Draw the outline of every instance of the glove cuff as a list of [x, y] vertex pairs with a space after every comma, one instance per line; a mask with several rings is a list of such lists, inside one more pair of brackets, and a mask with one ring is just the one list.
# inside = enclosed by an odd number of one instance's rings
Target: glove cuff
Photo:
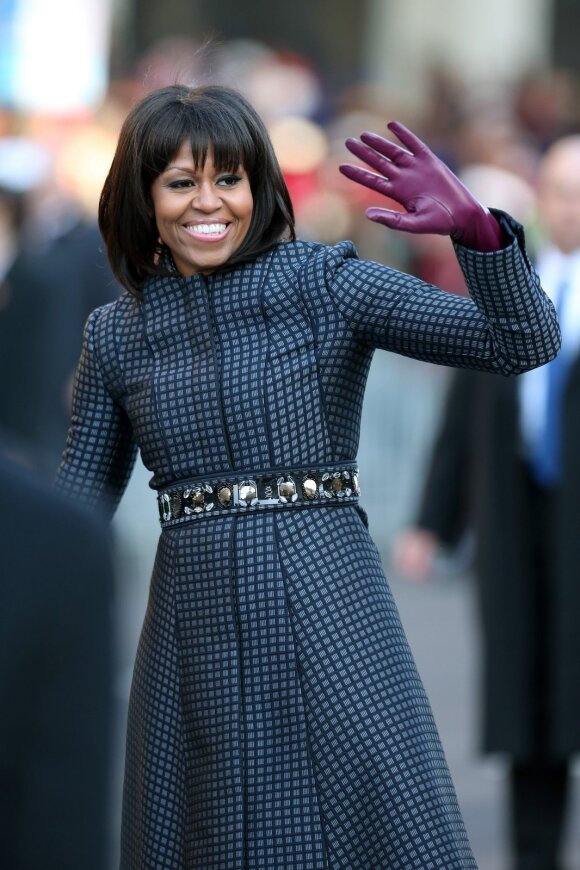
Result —
[[466, 226], [459, 228], [451, 236], [454, 241], [468, 248], [484, 253], [497, 251], [506, 247], [510, 241], [502, 229], [497, 219], [484, 207], [478, 204], [478, 210], [473, 213]]

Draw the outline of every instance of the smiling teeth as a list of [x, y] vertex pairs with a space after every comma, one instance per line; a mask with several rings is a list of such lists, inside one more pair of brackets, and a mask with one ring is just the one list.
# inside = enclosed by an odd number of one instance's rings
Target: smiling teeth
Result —
[[212, 224], [204, 224], [188, 225], [187, 228], [198, 233], [207, 234], [219, 234], [223, 233], [226, 229], [226, 224], [220, 223], [214, 223]]

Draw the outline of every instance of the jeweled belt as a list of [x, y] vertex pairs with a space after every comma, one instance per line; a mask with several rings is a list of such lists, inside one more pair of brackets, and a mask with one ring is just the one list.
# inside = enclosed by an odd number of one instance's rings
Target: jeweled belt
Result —
[[244, 513], [251, 510], [275, 508], [284, 509], [307, 505], [321, 505], [357, 503], [359, 494], [358, 467], [344, 463], [340, 465], [300, 469], [271, 470], [267, 472], [240, 474], [233, 473], [220, 476], [198, 478], [178, 483], [159, 493], [157, 498], [161, 525], [167, 527], [190, 519], [234, 513]]

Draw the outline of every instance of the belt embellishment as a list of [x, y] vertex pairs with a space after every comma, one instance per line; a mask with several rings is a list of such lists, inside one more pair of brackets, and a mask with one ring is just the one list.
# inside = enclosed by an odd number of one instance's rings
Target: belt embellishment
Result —
[[185, 518], [192, 518], [213, 512], [220, 513], [235, 509], [277, 507], [321, 503], [337, 502], [356, 499], [359, 495], [358, 468], [346, 469], [249, 475], [235, 479], [223, 479], [217, 483], [200, 481], [162, 492], [157, 497], [160, 520], [162, 524]]

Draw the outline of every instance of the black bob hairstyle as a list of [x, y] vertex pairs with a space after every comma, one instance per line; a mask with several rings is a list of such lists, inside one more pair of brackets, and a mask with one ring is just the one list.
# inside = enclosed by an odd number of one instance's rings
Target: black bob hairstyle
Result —
[[241, 245], [220, 269], [227, 268], [255, 258], [283, 238], [295, 239], [294, 218], [292, 203], [265, 125], [255, 110], [241, 94], [232, 89], [215, 85], [192, 88], [184, 85], [173, 85], [149, 93], [132, 108], [121, 129], [115, 155], [101, 194], [99, 205], [99, 225], [113, 272], [122, 285], [136, 296], [149, 278], [166, 272], [151, 196], [152, 183], [165, 169], [184, 143], [189, 141], [196, 166], [203, 167], [209, 150], [218, 172], [234, 172], [241, 163], [248, 175], [253, 198], [253, 209], [249, 229]]

